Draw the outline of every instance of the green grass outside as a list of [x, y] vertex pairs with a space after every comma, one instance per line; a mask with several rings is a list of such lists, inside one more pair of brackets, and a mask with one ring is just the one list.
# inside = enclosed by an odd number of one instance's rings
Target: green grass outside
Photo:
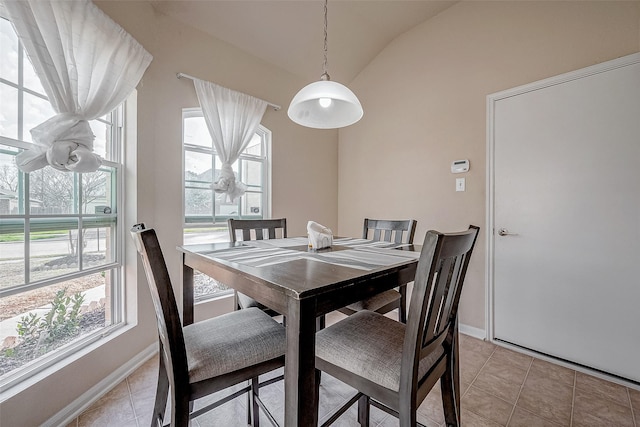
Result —
[[[30, 234], [30, 240], [40, 240], [67, 236], [67, 231], [44, 231], [42, 232], [34, 232]], [[24, 242], [24, 233], [10, 233], [8, 234], [0, 234], [0, 243], [13, 242]]]

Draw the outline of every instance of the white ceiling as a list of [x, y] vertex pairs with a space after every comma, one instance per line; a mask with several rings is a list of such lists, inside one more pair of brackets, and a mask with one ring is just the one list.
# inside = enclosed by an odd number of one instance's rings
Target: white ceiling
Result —
[[[231, 1], [149, 0], [156, 10], [210, 34], [251, 54], [311, 81], [318, 80], [322, 74], [323, 52], [323, 28], [324, 10], [322, 0], [237, 0]], [[348, 83], [389, 43], [399, 35], [456, 3], [456, 1], [408, 0], [331, 0], [328, 4], [328, 71], [332, 80]]]

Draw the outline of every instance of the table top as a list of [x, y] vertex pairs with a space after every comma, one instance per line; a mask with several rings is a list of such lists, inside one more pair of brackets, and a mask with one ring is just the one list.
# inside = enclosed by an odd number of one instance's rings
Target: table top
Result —
[[381, 242], [351, 238], [335, 238], [331, 248], [316, 250], [309, 250], [306, 237], [262, 240], [231, 243], [217, 243], [186, 245], [177, 248], [187, 256], [195, 258], [192, 262], [196, 264], [200, 262], [211, 263], [247, 277], [279, 292], [283, 292], [296, 299], [302, 299], [319, 295], [357, 281], [369, 280], [383, 272], [387, 274], [404, 269], [418, 262], [420, 247], [416, 245]]

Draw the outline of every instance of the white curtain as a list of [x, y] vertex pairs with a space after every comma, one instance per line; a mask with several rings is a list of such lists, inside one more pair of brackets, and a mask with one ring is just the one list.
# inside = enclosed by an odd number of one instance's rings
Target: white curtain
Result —
[[16, 156], [16, 162], [21, 171], [30, 172], [49, 165], [62, 171], [92, 172], [98, 169], [102, 162], [101, 158], [93, 152], [94, 137], [88, 121], [105, 115], [121, 104], [137, 85], [153, 57], [135, 39], [90, 1], [6, 0], [4, 4], [6, 11], [54, 109], [58, 114], [31, 130], [34, 147]]
[[231, 165], [237, 160], [256, 132], [268, 104], [267, 102], [243, 93], [237, 92], [210, 82], [194, 79], [194, 84], [207, 126], [212, 138], [216, 150], [222, 161], [221, 173], [213, 188], [218, 193], [226, 193], [228, 199], [234, 201], [245, 193], [247, 186], [237, 179]]

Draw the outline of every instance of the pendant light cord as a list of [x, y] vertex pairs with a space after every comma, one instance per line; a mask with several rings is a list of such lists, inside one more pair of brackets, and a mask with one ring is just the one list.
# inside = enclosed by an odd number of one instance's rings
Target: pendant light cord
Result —
[[324, 56], [323, 69], [323, 73], [320, 80], [330, 80], [330, 77], [327, 71], [328, 67], [327, 63], [328, 63], [327, 57], [328, 47], [328, 36], [327, 34], [328, 22], [327, 18], [328, 14], [328, 9], [327, 4], [328, 0], [325, 0], [324, 3]]

